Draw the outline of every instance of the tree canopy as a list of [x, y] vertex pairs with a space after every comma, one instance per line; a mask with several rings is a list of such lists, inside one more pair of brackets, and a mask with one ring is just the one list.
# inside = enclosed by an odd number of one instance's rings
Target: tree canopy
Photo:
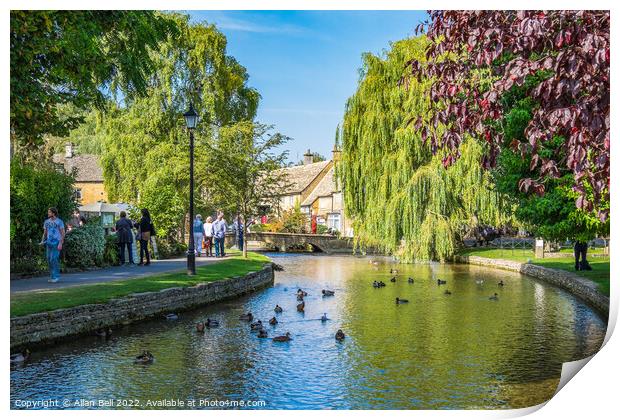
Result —
[[152, 55], [158, 48], [160, 42], [176, 32], [175, 22], [169, 19], [167, 15], [151, 11], [40, 11], [14, 10], [10, 12], [10, 105], [11, 139], [15, 151], [32, 149], [41, 144], [44, 135], [63, 136], [82, 122], [83, 112], [64, 116], [59, 110], [59, 105], [71, 104], [80, 112], [95, 106], [103, 109], [107, 99], [118, 93], [128, 99], [146, 92], [154, 67]]
[[146, 88], [146, 95], [127, 101], [125, 106], [111, 105], [103, 124], [104, 140], [101, 159], [106, 189], [111, 199], [137, 204], [150, 210], [160, 236], [180, 238], [188, 206], [189, 170], [189, 138], [182, 115], [192, 102], [201, 119], [196, 130], [195, 169], [195, 184], [196, 210], [203, 213], [213, 210], [204, 200], [213, 167], [219, 163], [211, 160], [208, 152], [217, 135], [218, 127], [254, 119], [260, 96], [257, 91], [247, 85], [248, 76], [244, 67], [226, 53], [226, 37], [213, 26], [204, 23], [190, 24], [187, 16], [173, 15], [179, 33], [178, 37], [171, 34], [152, 58], [155, 71]]
[[461, 159], [446, 170], [441, 163], [447, 151], [439, 150], [433, 155], [430, 144], [424, 142], [420, 131], [408, 123], [412, 116], [423, 115], [430, 107], [428, 92], [430, 81], [422, 79], [410, 81], [409, 89], [402, 89], [398, 84], [407, 61], [413, 57], [422, 61], [429, 41], [423, 36], [394, 43], [384, 58], [365, 53], [358, 90], [347, 102], [341, 137], [342, 159], [337, 165], [337, 172], [342, 186], [347, 214], [352, 218], [358, 246], [375, 246], [384, 251], [398, 255], [405, 261], [437, 259], [441, 260], [453, 255], [462, 236], [476, 223], [499, 225], [503, 219], [501, 196], [494, 190], [489, 173], [478, 164], [483, 154], [483, 147], [472, 138], [459, 145]]
[[[432, 106], [426, 116], [412, 114], [411, 119], [420, 130], [428, 120], [445, 126], [446, 130], [427, 134], [434, 147], [445, 146], [452, 152], [444, 157], [444, 164], [449, 165], [457, 159], [459, 146], [468, 135], [486, 141], [483, 167], [494, 167], [500, 150], [507, 147], [530, 157], [530, 169], [536, 169], [537, 176], [520, 179], [519, 187], [523, 191], [544, 194], [546, 179], [562, 177], [565, 169], [572, 173], [577, 207], [597, 215], [604, 223], [610, 211], [604, 204], [609, 202], [610, 137], [610, 16], [609, 11], [479, 11], [431, 11], [429, 22], [419, 25], [418, 30], [425, 30], [431, 42], [423, 60], [415, 56], [410, 57], [409, 63], [413, 79], [434, 80], [428, 91]], [[535, 103], [532, 116], [525, 130], [525, 141], [504, 137], [504, 131], [496, 124], [503, 116], [502, 95], [514, 85], [523, 86], [527, 77], [541, 71], [550, 75], [529, 88], [528, 95]], [[474, 75], [482, 69], [489, 71], [498, 78], [490, 86], [479, 83]], [[562, 142], [553, 142], [557, 136], [564, 138]], [[544, 149], [548, 152], [543, 156], [538, 152]]]

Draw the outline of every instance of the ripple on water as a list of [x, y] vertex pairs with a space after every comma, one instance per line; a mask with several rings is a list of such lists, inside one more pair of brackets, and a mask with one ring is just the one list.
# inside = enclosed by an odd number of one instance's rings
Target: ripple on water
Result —
[[[182, 314], [177, 321], [153, 321], [121, 328], [108, 341], [95, 337], [79, 339], [35, 354], [27, 365], [11, 368], [11, 399], [81, 398], [90, 399], [120, 398], [157, 399], [266, 400], [268, 409], [297, 408], [411, 409], [418, 408], [504, 408], [536, 405], [552, 396], [560, 374], [562, 362], [586, 357], [599, 350], [607, 326], [591, 309], [562, 290], [518, 274], [464, 265], [400, 265], [397, 283], [389, 283], [391, 262], [384, 258], [376, 268], [365, 259], [347, 256], [273, 255], [274, 260], [286, 269], [276, 274], [275, 286], [251, 295]], [[251, 312], [265, 324], [275, 315], [280, 323], [266, 326], [270, 339], [258, 339], [247, 322], [238, 320], [239, 314]], [[133, 365], [133, 357], [146, 348], [157, 357], [152, 366]], [[194, 324], [209, 317], [220, 321], [220, 327], [196, 333]], [[305, 313], [296, 312], [296, 288], [307, 290]], [[271, 338], [289, 331], [294, 339], [287, 343], [275, 343]], [[348, 337], [341, 343], [335, 342], [334, 333], [341, 327]], [[376, 290], [371, 285], [374, 280], [384, 280], [388, 286]], [[323, 288], [337, 291], [334, 297], [321, 297]], [[409, 300], [409, 304], [395, 305], [396, 296]], [[285, 309], [280, 315], [273, 312], [276, 303]], [[495, 291], [501, 296], [497, 302], [488, 299]], [[447, 285], [437, 286], [436, 278], [447, 280]], [[331, 319], [325, 323], [319, 320], [324, 312]], [[408, 276], [415, 278], [415, 284], [407, 283]], [[507, 285], [501, 288], [496, 285], [500, 279]], [[476, 284], [474, 279], [484, 279], [484, 284]]]

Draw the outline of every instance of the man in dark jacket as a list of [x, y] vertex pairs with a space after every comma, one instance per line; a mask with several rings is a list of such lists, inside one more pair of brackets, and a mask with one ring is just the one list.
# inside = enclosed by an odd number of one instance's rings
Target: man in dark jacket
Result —
[[120, 261], [121, 265], [125, 265], [125, 248], [127, 248], [129, 261], [128, 264], [133, 264], [132, 246], [133, 240], [132, 223], [126, 216], [126, 212], [121, 210], [120, 215], [120, 219], [116, 223], [116, 229], [118, 245], [119, 245]]

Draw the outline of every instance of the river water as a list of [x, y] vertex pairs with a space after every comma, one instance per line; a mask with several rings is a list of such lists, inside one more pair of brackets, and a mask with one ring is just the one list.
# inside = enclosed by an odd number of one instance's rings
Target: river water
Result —
[[[256, 409], [420, 409], [517, 408], [539, 404], [552, 396], [558, 384], [562, 362], [584, 358], [598, 351], [604, 338], [607, 324], [597, 313], [565, 291], [520, 274], [467, 265], [435, 264], [402, 265], [385, 258], [296, 254], [272, 254], [272, 259], [286, 269], [276, 273], [275, 286], [250, 295], [183, 314], [175, 321], [154, 320], [118, 329], [109, 340], [89, 336], [34, 353], [25, 365], [11, 367], [11, 399], [14, 409], [28, 401], [56, 400], [72, 408], [107, 408], [104, 400], [115, 406], [150, 408], [154, 404], [194, 401], [198, 408], [226, 404], [253, 404]], [[290, 332], [293, 340], [285, 344], [258, 338], [238, 315], [249, 311], [264, 322], [273, 317], [276, 303], [285, 310], [276, 316], [280, 323], [267, 328], [270, 337]], [[207, 318], [219, 319], [221, 325], [202, 334], [195, 332], [194, 323]], [[145, 348], [156, 357], [152, 365], [134, 365], [133, 358]], [[305, 313], [297, 313], [295, 292], [299, 287], [307, 291]], [[347, 338], [338, 343], [333, 336], [340, 327]], [[386, 288], [372, 288], [372, 280], [384, 280]], [[336, 291], [334, 297], [321, 297], [322, 288]], [[391, 267], [398, 270], [396, 283], [389, 282]], [[395, 305], [396, 296], [410, 301], [405, 304]], [[447, 281], [446, 285], [437, 286], [437, 277]], [[496, 301], [488, 298], [496, 292], [500, 298]], [[319, 321], [324, 312], [330, 320]], [[502, 279], [504, 287], [496, 285]]]

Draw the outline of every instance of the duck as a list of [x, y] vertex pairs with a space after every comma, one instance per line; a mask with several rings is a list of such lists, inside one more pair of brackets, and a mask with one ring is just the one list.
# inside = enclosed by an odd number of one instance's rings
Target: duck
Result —
[[447, 281], [439, 279], [438, 278], [437, 283], [438, 285], [447, 284]]
[[240, 315], [239, 319], [242, 320], [248, 321], [252, 321], [253, 320], [253, 316], [251, 312], [246, 313], [248, 314], [244, 314]]
[[326, 322], [328, 319], [326, 313], [324, 313], [321, 318], [322, 323], [323, 322]]
[[490, 297], [489, 296], [489, 300], [495, 300], [495, 301], [499, 300], [499, 297], [497, 293], [494, 293], [494, 295]]
[[198, 322], [196, 325], [196, 331], [200, 333], [203, 333], [205, 330], [205, 324], [202, 322]]
[[501, 279], [499, 283], [498, 281], [498, 286], [503, 287], [504, 285], [503, 279], [502, 281]]
[[179, 315], [172, 313], [165, 315], [165, 319], [168, 320], [177, 320]]
[[273, 337], [273, 339], [272, 340], [276, 342], [287, 342], [291, 340], [290, 333], [288, 332], [284, 335]]
[[269, 324], [272, 325], [276, 325], [278, 322], [276, 318], [277, 317], [273, 317], [269, 320]]
[[340, 329], [336, 332], [335, 337], [335, 339], [338, 341], [343, 341], [345, 339], [345, 335], [343, 331]]
[[398, 270], [392, 268], [391, 270], [390, 268], [390, 274], [398, 274]]
[[387, 285], [382, 281], [380, 281], [379, 284], [380, 287], [384, 287]]
[[299, 288], [297, 292], [298, 294], [302, 294], [303, 296], [307, 296], [308, 294], [308, 293]]
[[263, 329], [262, 321], [258, 320], [258, 321], [251, 324], [250, 326], [252, 331], [256, 331], [262, 329]]
[[408, 303], [409, 301], [405, 299], [401, 299], [397, 297], [396, 298], [396, 304]]
[[377, 281], [373, 281], [373, 286], [374, 288], [378, 288], [381, 287]]
[[20, 353], [18, 353], [10, 355], [10, 363], [22, 363], [26, 361], [30, 358], [31, 353], [29, 349], [25, 349]]
[[95, 335], [96, 335], [102, 338], [110, 338], [112, 334], [112, 332], [111, 328], [106, 328], [108, 329], [97, 329], [99, 330], [95, 331]]
[[303, 294], [298, 294], [297, 297], [297, 301], [303, 301], [304, 297]]
[[335, 292], [334, 291], [328, 290], [323, 289], [322, 291], [322, 295], [325, 296], [334, 296]]
[[408, 283], [411, 284], [415, 283], [414, 282], [414, 279], [410, 277], [408, 279]]
[[449, 290], [445, 290], [444, 294], [446, 295], [450, 295], [453, 293]]
[[274, 309], [274, 312], [279, 313], [283, 312], [283, 310], [277, 303]]
[[396, 277], [395, 276], [391, 278], [390, 281], [390, 282], [395, 283], [396, 281]]
[[154, 361], [154, 357], [150, 351], [146, 350], [141, 354], [135, 357], [134, 363], [143, 364], [148, 364], [153, 362]]
[[305, 303], [303, 300], [301, 303], [297, 305], [297, 311], [300, 312], [304, 312], [305, 307]]
[[260, 329], [258, 333], [258, 338], [268, 338], [268, 334], [266, 330], [264, 329]]
[[207, 318], [206, 322], [205, 323], [206, 327], [211, 328], [218, 327], [220, 322], [214, 319]]
[[481, 285], [484, 283], [484, 280], [480, 279], [477, 279], [476, 282], [476, 284]]

